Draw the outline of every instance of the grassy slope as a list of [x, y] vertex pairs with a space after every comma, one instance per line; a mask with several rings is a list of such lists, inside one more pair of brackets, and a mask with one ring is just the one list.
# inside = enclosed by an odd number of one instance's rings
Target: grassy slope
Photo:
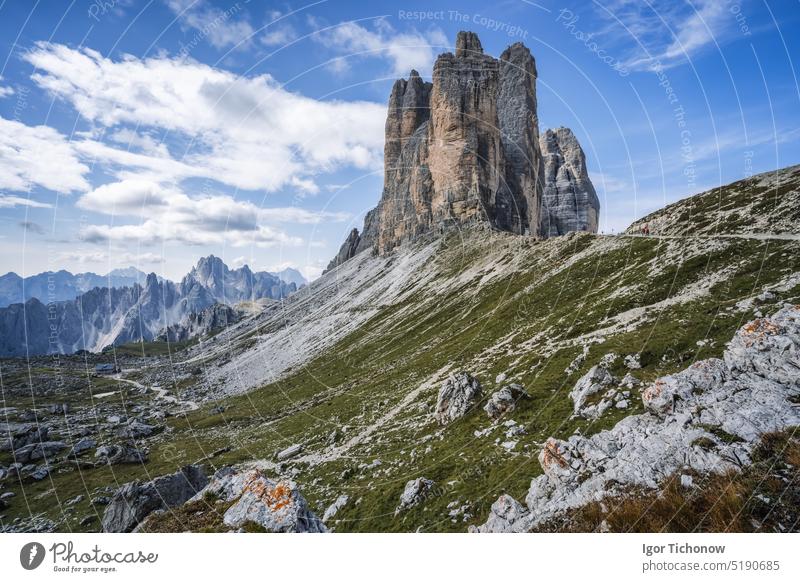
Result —
[[[430, 278], [396, 304], [382, 305], [368, 323], [281, 380], [224, 401], [224, 413], [211, 414], [212, 403], [187, 416], [169, 420], [172, 430], [151, 446], [151, 460], [146, 465], [56, 474], [52, 480], [24, 486], [35, 507], [46, 507], [55, 492], [62, 501], [94, 487], [162, 474], [227, 447], [231, 449], [205, 461], [214, 465], [272, 458], [275, 452], [300, 441], [308, 454], [279, 469], [296, 480], [318, 513], [343, 492], [351, 501], [337, 514], [336, 531], [464, 531], [468, 524], [484, 521], [490, 505], [503, 491], [523, 499], [531, 478], [541, 472], [536, 457], [545, 437], [601, 430], [640, 408], [635, 394], [632, 409], [614, 410], [595, 422], [572, 418], [568, 392], [580, 375], [607, 353], [640, 354], [643, 368], [634, 374], [645, 380], [684, 368], [691, 360], [720, 355], [734, 331], [760, 307], [758, 300], [745, 309], [734, 305], [797, 272], [800, 242], [783, 240], [730, 239], [708, 240], [573, 235], [541, 242], [504, 234], [467, 231], [440, 241], [440, 251], [424, 268]], [[476, 438], [475, 432], [493, 426], [480, 408], [443, 429], [430, 418], [439, 384], [447, 370], [469, 369], [482, 381], [486, 397], [494, 390], [494, 377], [502, 372], [525, 386], [531, 396], [510, 416], [527, 430], [511, 453], [496, 444], [507, 440], [502, 426]], [[435, 480], [438, 486], [423, 505], [393, 517], [405, 482], [420, 475]], [[776, 293], [767, 303], [798, 299], [800, 289], [796, 285]], [[588, 359], [569, 377], [564, 369], [590, 344]], [[77, 529], [77, 517], [91, 511], [81, 504], [63, 529]], [[472, 517], [448, 516], [451, 501]], [[24, 504], [16, 503], [5, 515], [26, 515]], [[619, 377], [626, 372], [620, 358], [611, 370]], [[504, 276], [492, 279], [489, 273], [504, 268]], [[58, 515], [57, 506], [49, 505], [48, 515]], [[335, 431], [336, 449], [328, 441]]]

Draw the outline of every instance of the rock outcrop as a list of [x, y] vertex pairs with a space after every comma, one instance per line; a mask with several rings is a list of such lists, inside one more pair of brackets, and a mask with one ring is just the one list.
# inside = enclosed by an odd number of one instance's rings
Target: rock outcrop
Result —
[[359, 229], [353, 228], [341, 247], [337, 254], [330, 262], [325, 270], [325, 272], [329, 271], [353, 257], [356, 253], [360, 239]]
[[420, 477], [416, 479], [408, 481], [400, 498], [399, 504], [395, 511], [395, 515], [423, 503], [428, 496], [435, 485], [434, 481], [423, 477]]
[[[534, 236], [546, 236], [576, 230], [597, 231], [597, 198], [586, 171], [582, 150], [569, 130], [551, 132], [539, 139], [536, 86], [537, 70], [533, 56], [521, 42], [508, 47], [498, 59], [485, 54], [476, 33], [459, 31], [454, 52], [440, 55], [433, 66], [432, 82], [424, 82], [415, 70], [407, 79], [396, 80], [390, 96], [385, 130], [384, 187], [378, 206], [366, 216], [363, 232], [353, 228], [328, 270], [369, 248], [384, 254], [404, 242], [425, 234], [478, 221], [500, 230]], [[552, 209], [548, 211], [544, 194], [547, 170], [551, 172]], [[548, 158], [543, 157], [540, 143], [548, 146]]]
[[197, 465], [187, 465], [174, 474], [162, 476], [148, 482], [143, 483], [136, 481], [125, 484], [117, 491], [106, 508], [102, 520], [103, 532], [130, 532], [154, 511], [179, 506], [194, 496], [208, 483], [204, 468]]
[[538, 457], [544, 474], [533, 479], [526, 500], [527, 509], [504, 498], [495, 503], [487, 522], [472, 531], [527, 531], [555, 516], [608, 496], [623, 495], [632, 488], [657, 488], [665, 478], [679, 470], [688, 470], [703, 474], [737, 470], [751, 462], [751, 453], [763, 435], [800, 425], [800, 411], [794, 401], [800, 394], [800, 306], [786, 305], [772, 317], [756, 319], [741, 328], [727, 347], [722, 360], [714, 358], [697, 362], [682, 372], [658, 379], [643, 390], [642, 399], [647, 412], [626, 417], [611, 429], [586, 437], [575, 434], [566, 440], [548, 439]]
[[570, 391], [569, 396], [573, 401], [574, 407], [574, 414], [582, 416], [586, 418], [595, 418], [601, 415], [612, 404], [609, 399], [599, 398], [597, 402], [593, 402], [587, 405], [587, 401], [592, 397], [606, 390], [610, 387], [614, 385], [615, 381], [611, 374], [604, 368], [597, 366], [593, 366], [585, 375], [578, 380], [572, 390]]
[[586, 168], [584, 152], [571, 130], [562, 126], [554, 130], [548, 129], [541, 135], [540, 147], [544, 163], [544, 181], [542, 223], [542, 235], [548, 237], [562, 235], [572, 231], [597, 232], [599, 219], [600, 203]]
[[481, 396], [482, 390], [480, 382], [467, 372], [458, 372], [443, 382], [437, 397], [435, 416], [439, 423], [446, 424], [464, 416], [474, 405]]

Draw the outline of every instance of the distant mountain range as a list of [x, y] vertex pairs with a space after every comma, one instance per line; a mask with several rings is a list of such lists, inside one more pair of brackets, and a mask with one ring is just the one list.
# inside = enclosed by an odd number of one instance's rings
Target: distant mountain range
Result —
[[45, 272], [24, 278], [13, 272], [0, 276], [0, 308], [16, 303], [22, 303], [33, 297], [44, 303], [56, 302], [70, 300], [96, 287], [110, 287], [114, 288], [130, 286], [145, 281], [148, 274], [131, 267], [126, 269], [118, 269], [110, 272], [106, 275], [99, 275], [92, 272], [73, 274], [65, 270]]
[[287, 269], [278, 274], [251, 271], [248, 266], [230, 270], [220, 258], [211, 255], [200, 259], [195, 267], [178, 283], [157, 277], [154, 273], [147, 275], [133, 268], [114, 271], [105, 276], [88, 273], [73, 275], [66, 271], [50, 272], [23, 279], [12, 272], [0, 278], [4, 300], [24, 297], [25, 302], [17, 301], [0, 309], [0, 356], [9, 357], [53, 353], [72, 353], [81, 349], [99, 351], [110, 345], [117, 345], [139, 340], [150, 341], [170, 326], [178, 325], [215, 304], [233, 305], [245, 301], [252, 302], [264, 299], [282, 299], [297, 290], [299, 281], [305, 285], [305, 279], [295, 270]]
[[[34, 297], [44, 304], [71, 300], [88, 291], [97, 287], [122, 288], [144, 283], [148, 274], [134, 267], [129, 267], [112, 270], [104, 276], [90, 272], [73, 274], [65, 270], [49, 271], [30, 276], [24, 278], [13, 272], [0, 276], [0, 307], [6, 307], [15, 303], [23, 303]], [[297, 269], [287, 268], [277, 272], [265, 272], [273, 275], [285, 283], [293, 283], [299, 288], [309, 283]]]

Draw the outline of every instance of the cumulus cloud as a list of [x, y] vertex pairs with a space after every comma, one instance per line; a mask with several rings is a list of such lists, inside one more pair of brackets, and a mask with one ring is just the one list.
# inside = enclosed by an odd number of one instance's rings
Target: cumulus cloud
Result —
[[140, 224], [102, 225], [85, 226], [81, 232], [82, 239], [88, 242], [108, 242], [150, 244], [175, 241], [191, 244], [227, 243], [237, 247], [252, 244], [257, 246], [298, 245], [302, 243], [301, 239], [287, 235], [275, 226], [280, 223], [315, 224], [324, 221], [343, 221], [349, 217], [345, 213], [315, 212], [296, 207], [274, 208], [261, 208], [250, 202], [237, 200], [227, 195], [212, 195], [190, 196], [176, 187], [140, 180], [132, 179], [101, 186], [83, 195], [77, 202], [78, 207], [113, 216], [141, 218]]
[[[356, 22], [345, 22], [332, 27], [323, 27], [313, 38], [318, 42], [342, 56], [332, 62], [332, 68], [340, 71], [348, 69], [352, 63], [365, 58], [378, 58], [388, 60], [391, 64], [391, 75], [406, 77], [413, 68], [425, 75], [429, 75], [436, 56], [450, 45], [446, 36], [440, 29], [431, 29], [425, 32], [413, 30], [401, 33], [397, 31], [385, 20], [379, 18], [371, 29]], [[319, 26], [313, 19], [312, 24]]]
[[[308, 191], [312, 175], [345, 166], [372, 168], [380, 167], [385, 106], [369, 102], [318, 101], [286, 90], [269, 75], [246, 78], [204, 64], [165, 57], [143, 59], [127, 56], [115, 62], [90, 49], [77, 50], [58, 44], [40, 43], [24, 57], [37, 68], [32, 80], [53, 95], [72, 104], [85, 119], [97, 125], [122, 130], [126, 123], [183, 137], [191, 146], [178, 158], [166, 155], [166, 149], [156, 146], [133, 151], [91, 139], [75, 142], [74, 149], [95, 161], [115, 165], [120, 177], [132, 177], [131, 172], [145, 172], [146, 178], [161, 182], [176, 182], [191, 177], [209, 178], [241, 189], [273, 191], [292, 184]], [[130, 134], [116, 132], [117, 142]]]
[[89, 185], [85, 178], [90, 169], [80, 161], [70, 143], [56, 130], [47, 126], [28, 126], [20, 122], [0, 117], [0, 188], [12, 191], [26, 191], [35, 186], [40, 186], [50, 190], [65, 193], [87, 189]]

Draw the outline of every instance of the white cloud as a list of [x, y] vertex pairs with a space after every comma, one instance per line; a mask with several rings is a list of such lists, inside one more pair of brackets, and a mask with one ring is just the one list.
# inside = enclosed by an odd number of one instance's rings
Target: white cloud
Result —
[[113, 215], [117, 214], [125, 216], [146, 216], [165, 209], [169, 206], [170, 193], [154, 182], [133, 179], [125, 181], [103, 185], [85, 194], [77, 201], [76, 206], [88, 210]]
[[236, 269], [240, 268], [247, 264], [248, 264], [248, 258], [244, 256], [240, 256], [235, 258], [231, 261], [231, 266]]
[[391, 64], [391, 75], [406, 77], [413, 68], [425, 75], [429, 75], [436, 56], [442, 52], [443, 47], [449, 46], [448, 40], [444, 32], [438, 29], [432, 29], [426, 32], [413, 31], [402, 33], [396, 32], [384, 19], [379, 19], [371, 30], [355, 22], [345, 22], [315, 34], [314, 39], [343, 56], [331, 62], [331, 68], [337, 71], [347, 70], [352, 63], [364, 58], [380, 58], [389, 60]]
[[226, 195], [190, 196], [175, 187], [139, 180], [128, 180], [101, 186], [82, 196], [77, 203], [77, 207], [113, 216], [141, 218], [140, 224], [102, 225], [85, 226], [81, 232], [82, 239], [88, 242], [136, 242], [142, 244], [150, 244], [172, 241], [194, 244], [228, 243], [234, 246], [253, 244], [258, 246], [287, 245], [299, 245], [303, 240], [286, 234], [274, 226], [281, 223], [314, 224], [324, 221], [343, 221], [349, 217], [344, 213], [314, 212], [297, 207], [275, 208], [261, 208], [247, 201], [240, 201]]
[[[14, 89], [10, 87], [6, 87], [0, 86], [0, 98], [3, 98], [14, 94]], [[3, 76], [0, 75], [0, 81], [4, 80]]]
[[325, 261], [317, 260], [298, 267], [297, 268], [308, 281], [312, 281], [320, 277], [326, 266]]
[[682, 58], [685, 54], [691, 54], [714, 41], [714, 28], [727, 13], [725, 4], [717, 1], [699, 3], [700, 9], [692, 14], [680, 24], [675, 40], [668, 46], [664, 53], [664, 59]]
[[25, 206], [33, 208], [52, 208], [52, 204], [42, 203], [27, 198], [11, 195], [0, 194], [0, 208], [12, 208], [18, 206]]
[[283, 46], [297, 39], [298, 35], [295, 29], [289, 24], [284, 21], [285, 15], [278, 11], [270, 11], [268, 15], [269, 22], [266, 26], [264, 31], [260, 39], [263, 45], [269, 47], [278, 47]]
[[726, 3], [715, 0], [700, 0], [687, 4], [670, 2], [665, 0], [644, 3], [637, 0], [617, 0], [608, 4], [598, 13], [607, 18], [612, 18], [612, 24], [607, 31], [609, 38], [619, 38], [620, 29], [614, 19], [618, 19], [627, 30], [625, 36], [633, 35], [633, 39], [637, 44], [625, 66], [632, 70], [651, 70], [657, 60], [665, 69], [686, 63], [716, 42], [720, 44], [729, 38], [728, 30], [736, 23]]
[[233, 46], [243, 47], [248, 44], [253, 34], [253, 28], [247, 21], [241, 18], [241, 6], [239, 2], [233, 4], [225, 10], [213, 6], [203, 0], [167, 0], [166, 4], [178, 17], [181, 24], [190, 29], [195, 30], [195, 37], [191, 39], [187, 47], [189, 51], [202, 40], [206, 40], [216, 48], [221, 49]]
[[140, 133], [128, 128], [122, 128], [114, 131], [109, 135], [109, 139], [114, 142], [126, 146], [127, 150], [136, 149], [147, 155], [165, 158], [169, 158], [169, 153], [168, 149], [164, 143], [156, 141], [152, 136], [144, 133]]
[[177, 183], [189, 177], [209, 178], [237, 188], [272, 191], [291, 185], [313, 191], [309, 176], [345, 165], [372, 169], [380, 166], [383, 144], [384, 106], [369, 102], [318, 101], [286, 90], [269, 75], [246, 78], [196, 62], [162, 57], [142, 60], [129, 55], [115, 62], [90, 49], [75, 50], [62, 45], [41, 43], [24, 57], [38, 69], [32, 79], [50, 93], [72, 104], [87, 121], [116, 130], [116, 142], [132, 136], [124, 132], [123, 124], [135, 124], [138, 128], [170, 132], [192, 144], [180, 159], [167, 156], [166, 148], [135, 138], [136, 152], [86, 138], [73, 145], [81, 154], [99, 162], [114, 165], [119, 178], [130, 178], [139, 173], [146, 180]]
[[117, 265], [128, 264], [161, 264], [165, 263], [165, 258], [161, 255], [149, 252], [143, 253], [133, 253], [116, 250], [110, 253], [103, 251], [93, 251], [67, 251], [59, 253], [58, 257], [59, 261], [83, 264], [97, 264], [108, 263], [113, 256], [113, 263]]
[[22, 123], [0, 117], [0, 188], [15, 191], [26, 191], [35, 186], [40, 186], [50, 190], [65, 193], [85, 189], [90, 186], [83, 176], [89, 172], [89, 168], [80, 162], [69, 142], [56, 130], [47, 126], [28, 126]]

